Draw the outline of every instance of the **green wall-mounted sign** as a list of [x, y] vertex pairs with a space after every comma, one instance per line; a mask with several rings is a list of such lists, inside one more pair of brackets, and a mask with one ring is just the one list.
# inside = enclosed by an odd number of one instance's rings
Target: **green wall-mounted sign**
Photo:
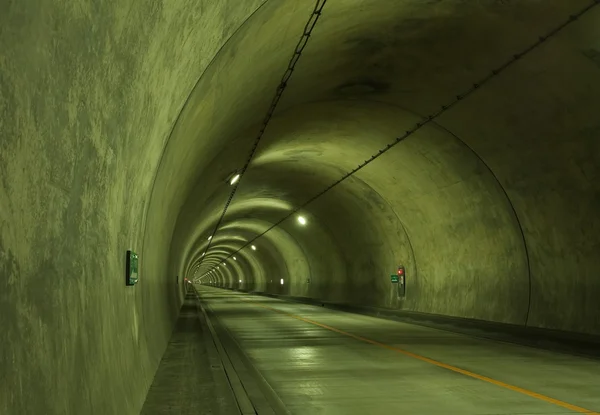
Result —
[[138, 270], [138, 255], [134, 252], [128, 249], [126, 260], [126, 285], [131, 286], [135, 285], [138, 281], [139, 277]]
[[398, 283], [399, 281], [399, 276], [394, 274], [393, 274], [389, 277], [391, 278], [391, 282], [394, 283]]

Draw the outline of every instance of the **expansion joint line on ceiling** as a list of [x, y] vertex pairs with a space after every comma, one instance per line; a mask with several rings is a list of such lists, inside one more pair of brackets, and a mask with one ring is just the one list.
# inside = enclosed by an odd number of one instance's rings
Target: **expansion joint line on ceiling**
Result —
[[[321, 15], [327, 0], [317, 0], [313, 10], [305, 26], [302, 34], [296, 46], [291, 58], [278, 86], [274, 97], [264, 119], [261, 127], [242, 169], [238, 171], [240, 177], [234, 186], [225, 204], [220, 217], [215, 226], [208, 244], [203, 253], [207, 253], [213, 239], [218, 230], [242, 180], [256, 152], [258, 146], [282, 96], [300, 58]], [[198, 264], [199, 266], [204, 261], [204, 255]]]
[[[536, 41], [518, 53], [515, 54], [503, 64], [494, 69], [487, 75], [478, 81], [474, 83], [462, 93], [455, 96], [451, 101], [446, 104], [441, 106], [437, 111], [425, 117], [402, 135], [398, 137], [353, 169], [324, 189], [294, 209], [288, 214], [251, 240], [230, 256], [234, 255], [282, 223], [296, 213], [344, 181], [375, 160], [395, 146], [428, 124], [435, 120], [486, 84], [509, 68], [516, 62], [524, 57], [556, 35], [572, 23], [600, 4], [600, 0], [593, 0], [591, 3], [579, 11], [569, 16], [567, 20], [550, 31], [546, 34], [538, 37]], [[199, 278], [202, 278], [208, 274], [206, 273]]]

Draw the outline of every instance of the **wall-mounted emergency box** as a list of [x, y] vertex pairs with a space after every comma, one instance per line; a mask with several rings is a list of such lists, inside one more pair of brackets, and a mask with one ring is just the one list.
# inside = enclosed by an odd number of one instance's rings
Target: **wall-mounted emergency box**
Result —
[[405, 282], [406, 274], [405, 269], [403, 265], [399, 265], [397, 272], [398, 294], [399, 297], [404, 297], [406, 292], [406, 280]]
[[128, 249], [126, 259], [126, 285], [131, 286], [135, 285], [138, 281], [139, 277], [138, 270], [138, 255], [134, 252]]

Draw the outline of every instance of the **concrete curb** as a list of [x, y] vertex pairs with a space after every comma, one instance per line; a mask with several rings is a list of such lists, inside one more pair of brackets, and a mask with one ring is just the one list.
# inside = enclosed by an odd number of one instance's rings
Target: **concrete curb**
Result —
[[218, 355], [222, 363], [222, 367], [225, 373], [226, 377], [239, 410], [239, 413], [243, 415], [256, 415], [256, 412], [252, 404], [248, 395], [245, 390], [233, 365], [229, 356], [225, 350], [207, 313], [203, 306], [196, 290], [194, 288], [194, 293], [196, 297], [198, 308], [204, 317], [204, 321], [208, 328]]
[[220, 323], [218, 316], [207, 304], [202, 305], [202, 301], [196, 289], [200, 304], [207, 320], [211, 319], [215, 331], [215, 335], [222, 343], [224, 351], [228, 356], [245, 391], [257, 414], [258, 413], [268, 415], [290, 415], [290, 413], [285, 405], [271, 386], [254, 365], [249, 357], [244, 351], [235, 338], [224, 325]]

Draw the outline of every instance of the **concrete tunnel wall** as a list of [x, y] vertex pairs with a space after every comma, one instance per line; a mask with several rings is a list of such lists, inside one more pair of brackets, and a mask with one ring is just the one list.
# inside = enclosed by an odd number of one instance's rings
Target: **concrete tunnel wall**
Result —
[[[25, 0], [0, 3], [0, 325], [2, 332], [0, 413], [138, 414], [168, 340], [183, 294], [181, 279], [203, 273], [406, 130], [577, 11], [590, 1], [468, 2], [453, 0], [423, 4], [417, 0], [329, 1], [226, 217], [202, 266], [194, 270], [230, 190], [224, 180], [243, 163], [314, 3], [307, 0], [168, 2], [102, 4]], [[573, 331], [599, 334], [600, 162], [600, 13], [597, 7], [428, 126], [301, 211], [310, 222], [301, 229], [292, 217], [256, 241], [259, 250], [239, 252], [239, 264], [217, 272], [219, 284], [234, 287], [242, 272], [250, 289]], [[141, 280], [133, 289], [123, 285], [124, 255], [128, 248], [140, 252]], [[400, 261], [408, 267], [407, 298], [399, 301], [388, 278]]]

